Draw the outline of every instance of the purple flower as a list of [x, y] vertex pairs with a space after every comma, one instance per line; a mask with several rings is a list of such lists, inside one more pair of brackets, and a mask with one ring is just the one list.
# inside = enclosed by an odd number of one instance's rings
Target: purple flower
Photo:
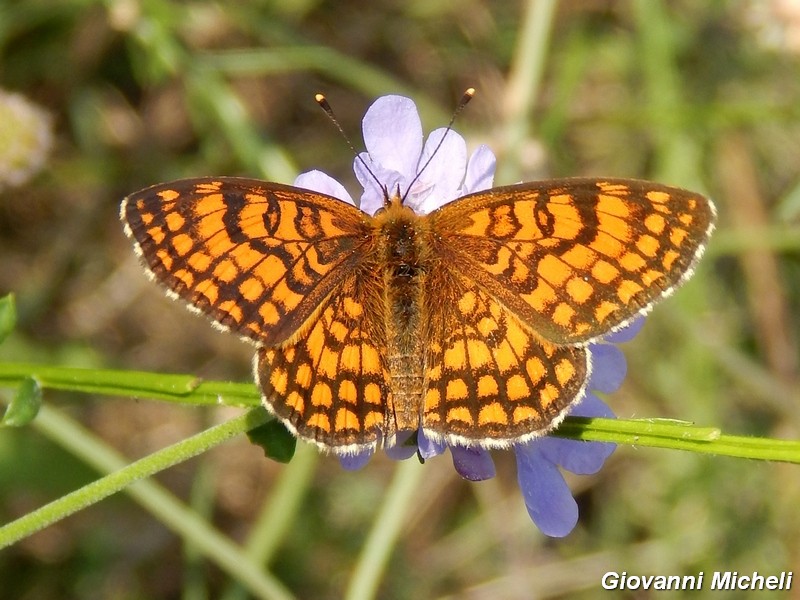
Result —
[[[413, 101], [402, 96], [386, 96], [378, 99], [368, 110], [363, 120], [363, 132], [367, 151], [359, 155], [354, 164], [355, 175], [364, 188], [359, 207], [370, 215], [384, 205], [385, 194], [406, 194], [405, 204], [419, 214], [426, 214], [448, 202], [467, 194], [491, 188], [493, 180], [496, 158], [488, 147], [482, 145], [467, 159], [466, 143], [463, 138], [452, 130], [438, 129], [432, 132], [424, 143], [421, 122]], [[563, 537], [577, 524], [578, 508], [560, 470], [565, 469], [577, 474], [592, 474], [598, 471], [615, 448], [615, 444], [569, 440], [546, 436], [512, 446], [516, 456], [519, 485], [529, 514], [540, 530], [548, 536]], [[634, 336], [644, 319], [639, 319], [627, 328], [610, 335], [603, 342], [588, 345], [593, 367], [587, 394], [570, 414], [576, 416], [614, 418], [612, 411], [592, 391], [608, 393], [617, 390], [624, 379], [626, 368], [624, 356], [613, 343], [626, 341]], [[450, 450], [455, 469], [465, 480], [478, 481], [494, 477], [495, 469], [489, 450], [439, 443], [420, 430], [416, 432], [399, 432], [394, 444], [384, 449], [389, 457], [400, 460], [416, 455], [428, 459]], [[298, 176], [294, 185], [325, 193], [355, 205], [353, 200], [341, 184], [320, 171], [312, 171]], [[342, 466], [348, 470], [359, 469], [369, 461], [373, 451], [339, 457]]]
[[[434, 155], [431, 161], [409, 191], [405, 204], [419, 214], [425, 214], [448, 202], [470, 193], [487, 189], [492, 186], [495, 167], [495, 156], [487, 146], [481, 145], [467, 161], [466, 143], [462, 137], [452, 130], [442, 139], [445, 132], [444, 128], [433, 131], [423, 145], [422, 125], [414, 103], [408, 98], [393, 95], [379, 98], [368, 110], [363, 120], [364, 139], [367, 150], [354, 161], [355, 175], [364, 188], [359, 208], [371, 215], [384, 205], [384, 190], [379, 186], [385, 186], [390, 195], [399, 190], [405, 193], [423, 165]], [[302, 173], [295, 181], [296, 186], [322, 192], [353, 204], [353, 200], [341, 184], [321, 171]], [[365, 169], [364, 162], [368, 165], [378, 181]]]

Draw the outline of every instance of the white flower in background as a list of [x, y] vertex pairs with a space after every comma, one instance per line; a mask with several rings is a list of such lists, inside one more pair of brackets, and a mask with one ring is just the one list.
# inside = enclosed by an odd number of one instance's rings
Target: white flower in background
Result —
[[763, 47], [788, 54], [800, 55], [800, 2], [796, 0], [754, 0], [744, 6], [744, 19], [746, 23], [754, 32], [757, 40]]
[[41, 170], [45, 163], [53, 143], [52, 118], [45, 110], [37, 106], [21, 95], [0, 90], [0, 191], [7, 188], [20, 186]]

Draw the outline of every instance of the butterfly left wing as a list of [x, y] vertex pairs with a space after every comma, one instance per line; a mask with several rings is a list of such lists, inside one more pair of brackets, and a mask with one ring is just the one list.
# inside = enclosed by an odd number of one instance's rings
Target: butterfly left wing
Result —
[[578, 344], [588, 342], [624, 325], [651, 308], [654, 303], [671, 292], [691, 275], [712, 231], [715, 212], [713, 204], [703, 196], [684, 190], [643, 181], [575, 178], [528, 183], [496, 188], [470, 195], [445, 205], [428, 216], [439, 239], [440, 251], [452, 267], [473, 280], [530, 327], [549, 340], [559, 344]]
[[274, 347], [259, 347], [254, 360], [255, 377], [267, 407], [300, 437], [341, 455], [355, 453], [375, 447], [382, 434], [388, 437], [392, 432], [392, 400], [389, 371], [386, 364], [386, 331], [383, 319], [383, 277], [379, 268], [367, 260], [362, 267], [349, 274], [336, 291], [324, 303], [309, 325], [291, 344]]
[[126, 231], [146, 265], [150, 275], [168, 288], [173, 296], [183, 298], [190, 307], [209, 316], [223, 330], [232, 330], [258, 344], [275, 345], [289, 340], [304, 328], [326, 298], [337, 289], [344, 277], [359, 265], [371, 240], [370, 218], [351, 204], [311, 191], [252, 179], [222, 177], [189, 179], [154, 186], [128, 196], [122, 203], [121, 215]]

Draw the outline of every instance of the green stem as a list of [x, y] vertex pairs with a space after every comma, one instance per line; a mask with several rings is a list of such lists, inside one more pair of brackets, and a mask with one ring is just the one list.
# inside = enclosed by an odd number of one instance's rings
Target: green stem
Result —
[[724, 435], [716, 428], [696, 426], [690, 423], [660, 419], [638, 419], [634, 420], [612, 419], [594, 419], [574, 417], [568, 417], [553, 435], [564, 438], [606, 442], [673, 449], [688, 450], [699, 453], [721, 455], [733, 457], [785, 462], [800, 464], [800, 441], [755, 437]]
[[[259, 394], [253, 384], [207, 381], [184, 375], [164, 375], [145, 372], [139, 372], [53, 367], [25, 364], [0, 363], [0, 385], [16, 386], [29, 378], [34, 378], [44, 388], [139, 398], [153, 398], [186, 405], [221, 405], [243, 407], [253, 407], [259, 404]], [[620, 419], [584, 419], [569, 416], [554, 435], [567, 438], [686, 450], [703, 453], [765, 460], [800, 463], [800, 442], [767, 438], [725, 435], [715, 428], [699, 427], [690, 423], [657, 419], [624, 420]]]
[[159, 399], [180, 404], [199, 405], [220, 405], [242, 407], [254, 407], [260, 405], [260, 395], [253, 384], [214, 381], [207, 382], [195, 376], [133, 371], [90, 369], [20, 363], [0, 363], [0, 384], [18, 385], [26, 378], [34, 378], [45, 388], [112, 396]]
[[96, 469], [109, 474], [28, 514], [0, 528], [0, 548], [5, 547], [81, 509], [91, 505], [123, 489], [169, 527], [183, 536], [210, 559], [246, 585], [257, 597], [281, 600], [289, 600], [293, 597], [279, 582], [257, 564], [249, 561], [241, 549], [156, 483], [141, 480], [209, 449], [229, 439], [264, 423], [270, 417], [261, 409], [256, 409], [181, 441], [151, 455], [129, 464], [127, 460], [83, 428], [53, 408], [44, 405], [33, 423], [39, 430]]

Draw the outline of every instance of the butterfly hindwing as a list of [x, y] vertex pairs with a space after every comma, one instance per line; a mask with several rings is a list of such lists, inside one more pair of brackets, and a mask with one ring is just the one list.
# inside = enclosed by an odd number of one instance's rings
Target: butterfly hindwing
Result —
[[[583, 397], [590, 370], [588, 353], [585, 348], [556, 345], [543, 339], [499, 303], [494, 297], [465, 277], [449, 269], [443, 269], [428, 281], [425, 325], [427, 362], [422, 424], [427, 434], [453, 443], [499, 447], [543, 435], [557, 425], [571, 406]], [[437, 298], [447, 298], [453, 301], [438, 302]]]
[[381, 433], [392, 427], [387, 419], [391, 405], [390, 377], [385, 356], [386, 339], [383, 318], [382, 278], [377, 270], [366, 267], [352, 273], [323, 304], [310, 323], [291, 344], [278, 347], [263, 347], [258, 349], [254, 365], [255, 375], [267, 407], [301, 437], [341, 453], [349, 453], [375, 446]]

